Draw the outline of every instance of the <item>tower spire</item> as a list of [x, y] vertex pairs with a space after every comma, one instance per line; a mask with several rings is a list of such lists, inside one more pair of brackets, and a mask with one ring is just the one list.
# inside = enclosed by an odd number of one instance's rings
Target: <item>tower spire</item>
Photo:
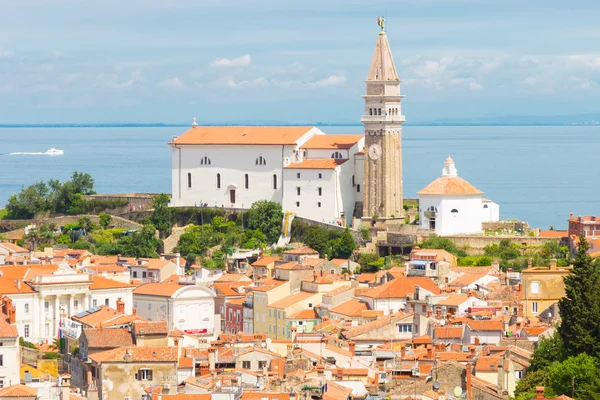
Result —
[[395, 65], [386, 33], [382, 28], [381, 32], [379, 33], [374, 54], [372, 59], [371, 64], [367, 78], [367, 80], [379, 80], [384, 81], [399, 80]]

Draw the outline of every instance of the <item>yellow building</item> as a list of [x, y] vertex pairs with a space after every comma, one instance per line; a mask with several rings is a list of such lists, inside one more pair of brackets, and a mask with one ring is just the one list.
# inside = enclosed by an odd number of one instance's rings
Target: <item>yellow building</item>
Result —
[[303, 309], [311, 309], [322, 302], [323, 293], [298, 292], [268, 305], [268, 316], [267, 320], [268, 324], [268, 336], [274, 339], [287, 339], [291, 338], [291, 334], [286, 327], [286, 317], [296, 313]]
[[253, 333], [258, 334], [263, 333], [268, 335], [269, 329], [269, 324], [267, 320], [268, 312], [268, 305], [284, 298], [290, 294], [290, 282], [271, 278], [268, 278], [261, 282], [257, 282], [257, 286], [252, 288], [254, 317], [253, 322]]
[[542, 313], [550, 308], [565, 296], [565, 288], [563, 278], [572, 272], [572, 267], [557, 267], [556, 260], [551, 260], [549, 267], [531, 267], [522, 271], [522, 278], [521, 299], [523, 306], [523, 317], [528, 318], [537, 317]]

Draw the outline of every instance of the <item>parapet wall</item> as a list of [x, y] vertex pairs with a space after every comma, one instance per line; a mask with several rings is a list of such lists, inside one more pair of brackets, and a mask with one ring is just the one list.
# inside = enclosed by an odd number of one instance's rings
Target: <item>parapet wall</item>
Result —
[[497, 221], [493, 222], [482, 222], [482, 229], [487, 232], [494, 231], [518, 231], [527, 232], [531, 229], [526, 221]]

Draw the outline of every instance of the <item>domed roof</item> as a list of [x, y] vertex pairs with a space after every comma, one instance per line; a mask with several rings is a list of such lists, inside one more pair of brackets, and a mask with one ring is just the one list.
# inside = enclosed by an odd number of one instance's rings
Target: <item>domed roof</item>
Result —
[[458, 177], [455, 164], [451, 157], [448, 157], [445, 162], [441, 177], [432, 182], [422, 190], [417, 192], [418, 195], [480, 195], [484, 193], [462, 178]]
[[455, 176], [442, 176], [432, 182], [423, 189], [417, 192], [418, 195], [480, 195], [484, 193], [462, 178]]

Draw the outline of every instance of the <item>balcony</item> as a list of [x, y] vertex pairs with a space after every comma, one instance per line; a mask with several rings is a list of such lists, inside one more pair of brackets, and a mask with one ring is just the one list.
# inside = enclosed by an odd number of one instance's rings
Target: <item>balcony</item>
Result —
[[243, 308], [253, 309], [253, 303], [245, 302], [242, 303]]
[[361, 117], [361, 121], [362, 123], [371, 122], [380, 122], [401, 123], [406, 121], [404, 120], [406, 120], [404, 115], [365, 115]]

